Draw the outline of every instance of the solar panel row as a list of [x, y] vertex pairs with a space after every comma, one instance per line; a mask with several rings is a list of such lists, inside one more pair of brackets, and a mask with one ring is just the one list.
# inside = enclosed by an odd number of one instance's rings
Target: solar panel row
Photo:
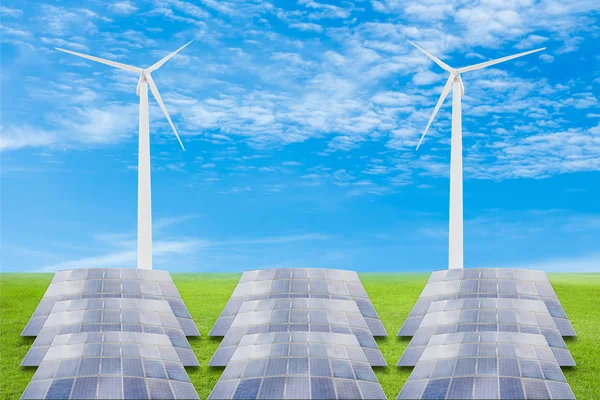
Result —
[[435, 398], [439, 399], [466, 398], [574, 398], [559, 366], [574, 366], [575, 363], [562, 337], [576, 335], [544, 272], [540, 271], [508, 269], [457, 269], [434, 272], [397, 336], [414, 336], [397, 365], [416, 367], [397, 398]]
[[249, 300], [255, 300], [285, 298], [316, 298], [346, 300], [354, 300], [374, 336], [387, 336], [387, 333], [357, 275], [354, 271], [300, 268], [248, 271], [244, 273], [223, 311], [208, 336], [224, 336], [228, 330], [243, 303]]
[[237, 348], [209, 398], [214, 399], [282, 398], [323, 399], [352, 398], [361, 399], [386, 399], [385, 395], [356, 337], [346, 334], [302, 332], [282, 332], [245, 335], [242, 342]]
[[245, 272], [210, 334], [225, 337], [208, 365], [227, 366], [209, 398], [219, 399], [258, 398], [355, 398], [386, 398], [370, 367], [387, 365], [373, 337], [387, 334], [355, 272], [349, 271], [314, 269], [272, 269]]
[[562, 337], [544, 302], [537, 300], [509, 299], [470, 298], [466, 299], [435, 301], [431, 303], [427, 313], [423, 318], [408, 347], [399, 362], [398, 366], [414, 366], [431, 336], [435, 334], [462, 332], [490, 331], [499, 332], [517, 332], [541, 334], [545, 336], [549, 345], [555, 354], [561, 366], [574, 366], [575, 362], [570, 354]]
[[21, 365], [39, 366], [32, 380], [21, 398], [199, 398], [183, 366], [200, 365], [185, 336], [200, 336], [168, 272], [151, 270], [115, 269], [86, 269], [57, 272], [22, 336], [38, 336]]
[[231, 356], [245, 334], [250, 333], [283, 332], [327, 332], [351, 334], [355, 336], [367, 354], [372, 366], [383, 366], [387, 365], [368, 327], [355, 302], [347, 300], [304, 298], [293, 298], [291, 299], [275, 299], [244, 302], [209, 365], [214, 366], [226, 366]]
[[89, 398], [198, 398], [183, 365], [168, 338], [161, 334], [120, 332], [96, 333], [57, 334], [22, 397], [23, 399], [46, 399], [57, 398], [72, 399]]

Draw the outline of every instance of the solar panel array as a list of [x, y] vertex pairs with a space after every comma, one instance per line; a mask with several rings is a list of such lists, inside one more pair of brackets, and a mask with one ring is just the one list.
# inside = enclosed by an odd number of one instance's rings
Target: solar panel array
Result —
[[245, 335], [208, 399], [387, 399], [357, 339], [353, 335], [324, 332], [276, 332]]
[[396, 336], [413, 336], [420, 324], [432, 301], [468, 298], [511, 298], [535, 300], [540, 300], [545, 303], [562, 336], [577, 336], [544, 271], [494, 268], [474, 269], [455, 269], [434, 271], [407, 319]]
[[532, 333], [544, 335], [561, 366], [574, 366], [575, 363], [561, 335], [544, 302], [536, 300], [482, 298], [471, 298], [467, 299], [447, 300], [432, 302], [420, 325], [399, 362], [397, 366], [414, 366], [425, 348], [432, 335], [445, 333], [487, 331]]
[[397, 399], [470, 399], [571, 399], [575, 398], [558, 364], [543, 335], [536, 334], [501, 332], [468, 332], [433, 335]]
[[279, 298], [326, 298], [355, 301], [374, 336], [388, 336], [357, 274], [353, 271], [328, 269], [296, 268], [256, 270], [244, 272], [238, 284], [220, 316], [208, 336], [224, 336], [227, 332], [240, 307], [244, 301]]
[[47, 399], [124, 398], [128, 399], [171, 398], [192, 399], [198, 396], [183, 366], [168, 337], [162, 334], [127, 332], [93, 332], [57, 335], [24, 393], [21, 399]]
[[152, 270], [107, 268], [58, 271], [21, 336], [38, 336], [21, 365], [39, 367], [22, 398], [199, 398], [183, 367], [200, 365], [185, 336], [200, 336], [198, 331], [168, 272]]
[[372, 366], [387, 366], [373, 336], [387, 335], [356, 273], [351, 271], [294, 268], [246, 271], [209, 335], [225, 337], [209, 365], [227, 367], [209, 398], [303, 398], [386, 398], [372, 370]]
[[91, 299], [68, 300], [55, 302], [53, 307], [31, 348], [21, 364], [23, 366], [38, 366], [56, 335], [60, 334], [86, 332], [142, 332], [164, 334], [168, 336], [176, 350], [181, 356], [181, 360], [185, 366], [198, 366], [199, 364], [178, 321], [175, 317], [168, 302], [160, 300], [121, 298], [95, 298]]
[[364, 350], [372, 366], [383, 366], [387, 365], [367, 324], [355, 302], [348, 300], [343, 300], [312, 298], [282, 298], [274, 299], [247, 301], [243, 303], [224, 338], [209, 364], [211, 366], [226, 366], [239, 343], [246, 334], [273, 332], [327, 332], [351, 334], [355, 336]]
[[574, 366], [575, 363], [562, 337], [576, 335], [544, 272], [531, 270], [503, 269], [451, 269], [433, 273], [397, 336], [414, 336], [397, 365], [416, 366], [398, 398], [547, 398], [574, 398], [572, 394], [559, 366]]
[[37, 336], [44, 324], [56, 301], [92, 298], [130, 298], [164, 300], [169, 303], [173, 312], [186, 336], [199, 336], [199, 333], [168, 272], [155, 270], [131, 269], [96, 268], [92, 269], [79, 269], [58, 271], [52, 281], [29, 322], [20, 336]]

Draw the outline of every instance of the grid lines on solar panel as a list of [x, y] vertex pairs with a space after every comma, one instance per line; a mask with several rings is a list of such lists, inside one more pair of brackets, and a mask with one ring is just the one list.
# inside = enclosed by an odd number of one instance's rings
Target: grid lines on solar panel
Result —
[[387, 336], [387, 333], [357, 275], [354, 271], [328, 269], [296, 268], [257, 270], [244, 272], [230, 299], [210, 332], [208, 336], [224, 336], [243, 302], [247, 300], [255, 300], [292, 297], [301, 298], [326, 298], [355, 301], [366, 321], [373, 336]]
[[430, 303], [434, 301], [467, 298], [511, 298], [535, 300], [540, 300], [545, 303], [562, 336], [577, 336], [544, 271], [500, 268], [470, 268], [433, 271], [426, 285], [411, 312], [396, 336], [413, 336], [429, 307]]
[[480, 298], [470, 298], [466, 299], [446, 300], [432, 302], [397, 366], [414, 366], [432, 335], [445, 333], [487, 331], [532, 333], [544, 335], [561, 366], [575, 366], [574, 361], [544, 302], [539, 300]]
[[173, 312], [186, 336], [199, 336], [199, 333], [181, 297], [168, 272], [156, 270], [102, 268], [104, 269], [83, 269], [65, 270], [57, 272], [30, 320], [20, 336], [37, 336], [44, 324], [56, 301], [92, 298], [129, 298], [163, 300], [169, 303]]
[[168, 302], [161, 300], [126, 298], [94, 298], [90, 299], [69, 300], [55, 302], [53, 307], [31, 348], [21, 364], [23, 366], [38, 366], [55, 336], [59, 334], [86, 332], [140, 332], [166, 334], [174, 346], [182, 355], [182, 361], [185, 366], [198, 366], [199, 364]]
[[433, 335], [400, 393], [398, 399], [430, 398], [443, 399], [476, 399], [489, 398], [500, 399], [549, 398], [574, 399], [573, 394], [544, 336], [536, 334], [501, 332], [469, 332]]
[[209, 364], [211, 366], [226, 366], [243, 336], [247, 334], [274, 332], [327, 332], [351, 334], [355, 336], [364, 350], [372, 366], [387, 366], [386, 362], [359, 309], [355, 302], [348, 300], [343, 300], [312, 298], [283, 298], [281, 299], [253, 300], [244, 302], [227, 333]]
[[357, 339], [353, 335], [319, 332], [276, 332], [245, 335], [208, 399], [239, 399], [243, 398], [276, 399], [315, 399], [319, 398], [386, 399], [385, 395]]
[[187, 399], [198, 398], [197, 394], [178, 355], [167, 336], [162, 334], [127, 332], [93, 332], [57, 335], [21, 398], [26, 399], [62, 398], [69, 399], [96, 398], [177, 398]]

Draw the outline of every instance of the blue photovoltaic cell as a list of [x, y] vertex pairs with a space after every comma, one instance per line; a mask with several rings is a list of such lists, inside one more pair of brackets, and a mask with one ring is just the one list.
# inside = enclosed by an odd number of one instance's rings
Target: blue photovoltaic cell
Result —
[[545, 382], [540, 380], [528, 379], [524, 379], [523, 382], [526, 398], [531, 399], [547, 399], [551, 397], [547, 389]]
[[[334, 379], [335, 387], [338, 399], [357, 399], [361, 398], [361, 394], [357, 382], [352, 380], [348, 380]], [[320, 379], [318, 378], [311, 378], [314, 379]]]
[[307, 399], [311, 398], [310, 393], [311, 388], [309, 378], [299, 377], [286, 377], [285, 399]]
[[145, 381], [143, 378], [125, 377], [123, 380], [124, 395], [124, 399], [143, 399], [148, 398], [148, 394]]
[[74, 378], [67, 378], [65, 379], [59, 379], [52, 381], [49, 388], [45, 398], [48, 399], [62, 399], [69, 398], [72, 388], [74, 382]]
[[250, 379], [246, 380], [241, 380], [234, 394], [233, 399], [252, 399], [257, 397], [261, 383], [261, 379]]
[[521, 399], [525, 398], [523, 390], [522, 383], [521, 379], [516, 378], [500, 377], [499, 381], [500, 385], [500, 399]]
[[21, 399], [38, 399], [45, 398], [44, 394], [45, 395], [50, 385], [51, 381], [46, 380], [44, 381], [31, 381], [27, 387], [25, 391], [21, 397]]
[[264, 378], [259, 396], [260, 399], [282, 399], [284, 396], [285, 378], [281, 377], [274, 377], [270, 378]]
[[465, 399], [473, 397], [474, 377], [458, 377], [452, 379], [446, 398], [451, 399]]
[[422, 395], [421, 399], [436, 399], [445, 398], [450, 382], [450, 378], [445, 378], [443, 379], [433, 379], [428, 382]]
[[312, 377], [310, 381], [311, 381], [311, 398], [316, 399], [331, 399], [336, 397], [334, 388], [333, 379], [329, 378], [316, 377]]
[[159, 379], [147, 379], [146, 381], [149, 394], [150, 398], [155, 399], [173, 399], [174, 397], [172, 392], [168, 381]]
[[98, 377], [82, 377], [76, 379], [71, 396], [71, 398], [78, 399], [92, 399], [96, 398], [97, 393], [97, 389]]

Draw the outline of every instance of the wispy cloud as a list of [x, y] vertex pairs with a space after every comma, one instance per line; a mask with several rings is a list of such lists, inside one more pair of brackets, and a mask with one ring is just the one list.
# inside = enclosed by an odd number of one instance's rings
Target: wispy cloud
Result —
[[[180, 256], [197, 254], [200, 250], [226, 251], [232, 248], [239, 250], [245, 248], [288, 244], [296, 242], [317, 241], [329, 240], [330, 236], [317, 233], [308, 233], [252, 238], [236, 238], [224, 240], [206, 239], [168, 234], [169, 229], [177, 228], [174, 232], [181, 229], [182, 225], [196, 218], [196, 215], [178, 215], [157, 219], [153, 225], [154, 240], [153, 245], [153, 256], [155, 260], [155, 265], [160, 265], [168, 259], [172, 261]], [[99, 255], [84, 256], [79, 258], [55, 263], [41, 267], [39, 271], [46, 272], [64, 269], [112, 267], [134, 267], [137, 260], [137, 241], [135, 232], [125, 233], [98, 233], [93, 236], [93, 240], [104, 250], [95, 250]], [[85, 252], [92, 252], [88, 248]], [[56, 259], [56, 255], [50, 258]]]
[[[125, 267], [135, 267], [137, 259], [137, 252], [134, 250], [119, 251], [97, 256], [87, 257], [55, 264], [43, 267], [39, 272], [52, 272], [65, 269], [90, 268]], [[195, 239], [187, 239], [189, 240], [166, 241], [155, 241], [153, 244], [153, 257], [160, 259], [165, 256], [172, 256], [178, 254], [188, 254], [192, 253], [203, 246], [203, 242]]]
[[127, 1], [121, 1], [110, 4], [108, 8], [113, 12], [117, 14], [126, 15], [130, 14], [136, 11], [138, 8], [134, 6], [131, 2]]

